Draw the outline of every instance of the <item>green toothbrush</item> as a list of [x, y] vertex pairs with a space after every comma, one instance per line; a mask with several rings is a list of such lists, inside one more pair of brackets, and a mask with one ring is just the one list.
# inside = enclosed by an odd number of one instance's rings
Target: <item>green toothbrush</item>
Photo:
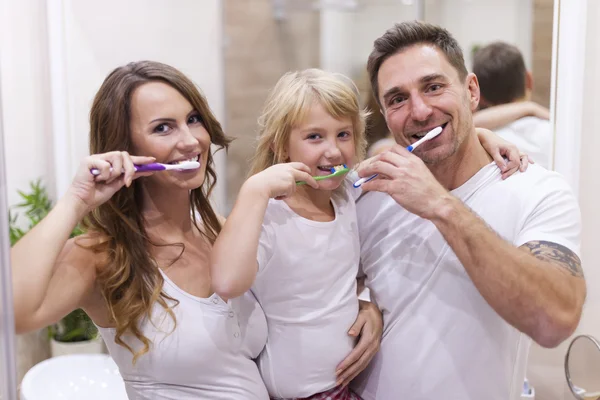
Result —
[[[327, 175], [315, 176], [312, 177], [317, 181], [318, 181], [326, 179], [343, 175], [349, 172], [351, 170], [344, 164], [340, 165], [338, 165], [331, 168], [331, 174]], [[307, 183], [304, 181], [297, 181], [296, 184], [299, 185], [304, 185]]]

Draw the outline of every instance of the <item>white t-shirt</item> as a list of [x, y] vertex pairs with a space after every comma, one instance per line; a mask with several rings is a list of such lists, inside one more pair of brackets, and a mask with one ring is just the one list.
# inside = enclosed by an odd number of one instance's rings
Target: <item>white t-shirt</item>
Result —
[[[523, 384], [530, 339], [502, 319], [481, 296], [458, 259], [441, 234], [432, 223], [406, 211], [389, 196], [382, 193], [367, 193], [357, 201], [357, 207], [361, 245], [361, 267], [372, 296], [382, 310], [384, 319], [384, 333], [380, 350], [369, 366], [353, 383], [355, 391], [366, 400], [404, 399], [493, 400], [519, 399]], [[516, 246], [536, 240], [558, 243], [579, 254], [580, 242], [580, 215], [577, 202], [568, 184], [557, 174], [532, 164], [526, 173], [518, 173], [503, 181], [497, 167], [490, 163], [452, 193], [464, 202], [504, 239]]]
[[268, 324], [268, 337], [266, 346], [258, 360], [260, 372], [271, 396], [278, 398], [306, 397], [335, 387], [337, 365], [353, 350], [354, 340], [346, 333], [355, 321], [358, 313], [356, 280], [360, 255], [355, 203], [346, 192], [336, 193], [332, 198], [336, 216], [332, 222], [318, 222], [299, 217], [284, 201], [270, 200], [266, 212], [259, 244], [258, 257], [259, 270], [252, 289], [264, 310]]
[[522, 151], [531, 156], [536, 164], [547, 169], [551, 169], [551, 158], [553, 138], [550, 122], [536, 117], [531, 116], [522, 118], [495, 131], [497, 135], [514, 144]]

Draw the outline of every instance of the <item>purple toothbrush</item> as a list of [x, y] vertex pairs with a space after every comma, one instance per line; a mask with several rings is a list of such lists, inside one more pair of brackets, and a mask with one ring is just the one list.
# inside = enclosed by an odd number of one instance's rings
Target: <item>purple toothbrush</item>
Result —
[[[196, 169], [200, 168], [200, 163], [196, 161], [187, 161], [176, 164], [169, 164], [153, 163], [141, 165], [134, 165], [136, 172], [149, 172], [153, 171], [174, 170], [185, 170]], [[95, 168], [90, 170], [92, 175], [96, 176], [100, 174], [99, 170]]]

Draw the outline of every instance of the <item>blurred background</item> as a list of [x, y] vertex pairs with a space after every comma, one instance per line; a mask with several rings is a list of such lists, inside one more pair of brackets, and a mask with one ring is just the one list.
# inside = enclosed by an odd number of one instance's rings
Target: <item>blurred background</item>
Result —
[[[453, 34], [462, 46], [468, 69], [472, 64], [472, 54], [477, 48], [498, 40], [515, 44], [522, 52], [527, 65], [532, 71], [535, 81], [533, 99], [549, 107], [552, 43], [553, 0], [524, 1], [520, 0], [428, 0], [419, 2], [408, 0], [365, 0], [325, 1], [321, 2], [289, 0], [259, 1], [230, 0], [223, 3], [224, 11], [225, 121], [228, 133], [238, 138], [232, 146], [228, 159], [227, 193], [235, 194], [245, 179], [248, 159], [253, 153], [257, 117], [268, 92], [284, 72], [315, 67], [343, 73], [355, 81], [361, 92], [363, 103], [371, 107], [374, 114], [370, 123], [369, 142], [373, 143], [387, 134], [383, 119], [371, 96], [366, 64], [374, 40], [397, 21], [420, 19], [444, 26]], [[236, 195], [226, 197], [229, 208]]]
[[[579, 331], [600, 336], [600, 302], [595, 289], [600, 289], [600, 256], [593, 250], [600, 234], [600, 213], [596, 206], [600, 185], [593, 154], [600, 143], [595, 113], [600, 87], [600, 46], [596, 21], [600, 14], [600, 4], [595, 0], [572, 0], [573, 10], [587, 9], [587, 14], [570, 16], [571, 24], [563, 29], [563, 36], [573, 32], [573, 41], [563, 38], [558, 49], [556, 25], [560, 20], [553, 0], [143, 0], [0, 0], [0, 120], [4, 134], [6, 195], [11, 208], [25, 201], [19, 192], [31, 193], [39, 179], [50, 202], [64, 193], [79, 162], [88, 152], [88, 116], [92, 98], [107, 74], [117, 66], [136, 60], [149, 59], [171, 64], [192, 78], [199, 86], [228, 134], [236, 138], [227, 154], [218, 152], [216, 157], [218, 180], [214, 204], [226, 216], [247, 174], [249, 157], [253, 154], [257, 118], [268, 93], [282, 74], [291, 70], [317, 67], [346, 74], [357, 83], [363, 104], [373, 110], [368, 132], [370, 144], [387, 135], [385, 124], [372, 99], [365, 67], [374, 40], [397, 21], [420, 19], [444, 26], [457, 38], [464, 51], [467, 68], [471, 69], [473, 54], [479, 48], [499, 39], [517, 46], [533, 76], [532, 100], [551, 109], [551, 124], [560, 128], [556, 133], [555, 167], [569, 179], [579, 196], [584, 216], [583, 258], [590, 293]], [[528, 377], [536, 389], [538, 399], [565, 399], [562, 361], [567, 347], [545, 350], [534, 346], [530, 354]], [[47, 329], [18, 337], [14, 340], [17, 361], [16, 378], [18, 382], [32, 366], [51, 355]], [[15, 229], [26, 229], [29, 221], [23, 211], [12, 221]], [[561, 52], [575, 51], [582, 57], [557, 61]], [[580, 84], [561, 98], [561, 82], [572, 89], [571, 78]], [[563, 82], [557, 65], [565, 65], [561, 72], [570, 73]], [[0, 325], [0, 343], [9, 335]], [[0, 302], [4, 314], [11, 313]]]

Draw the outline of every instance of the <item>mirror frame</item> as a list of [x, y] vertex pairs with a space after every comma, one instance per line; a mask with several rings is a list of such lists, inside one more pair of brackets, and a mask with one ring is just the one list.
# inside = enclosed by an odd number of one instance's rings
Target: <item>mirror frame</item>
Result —
[[576, 398], [580, 400], [584, 400], [584, 397], [581, 397], [575, 392], [574, 387], [575, 386], [571, 380], [571, 376], [569, 368], [569, 359], [571, 350], [576, 341], [583, 339], [590, 340], [596, 347], [600, 354], [600, 342], [594, 337], [590, 335], [585, 334], [581, 334], [573, 338], [570, 343], [566, 352], [564, 362], [564, 370], [567, 383], [568, 387], [571, 392]]
[[564, 176], [573, 189], [575, 196], [579, 198], [581, 134], [583, 123], [583, 99], [585, 76], [586, 40], [587, 18], [587, 0], [555, 0], [554, 7], [553, 38], [550, 111], [554, 137], [553, 156], [553, 169]]

